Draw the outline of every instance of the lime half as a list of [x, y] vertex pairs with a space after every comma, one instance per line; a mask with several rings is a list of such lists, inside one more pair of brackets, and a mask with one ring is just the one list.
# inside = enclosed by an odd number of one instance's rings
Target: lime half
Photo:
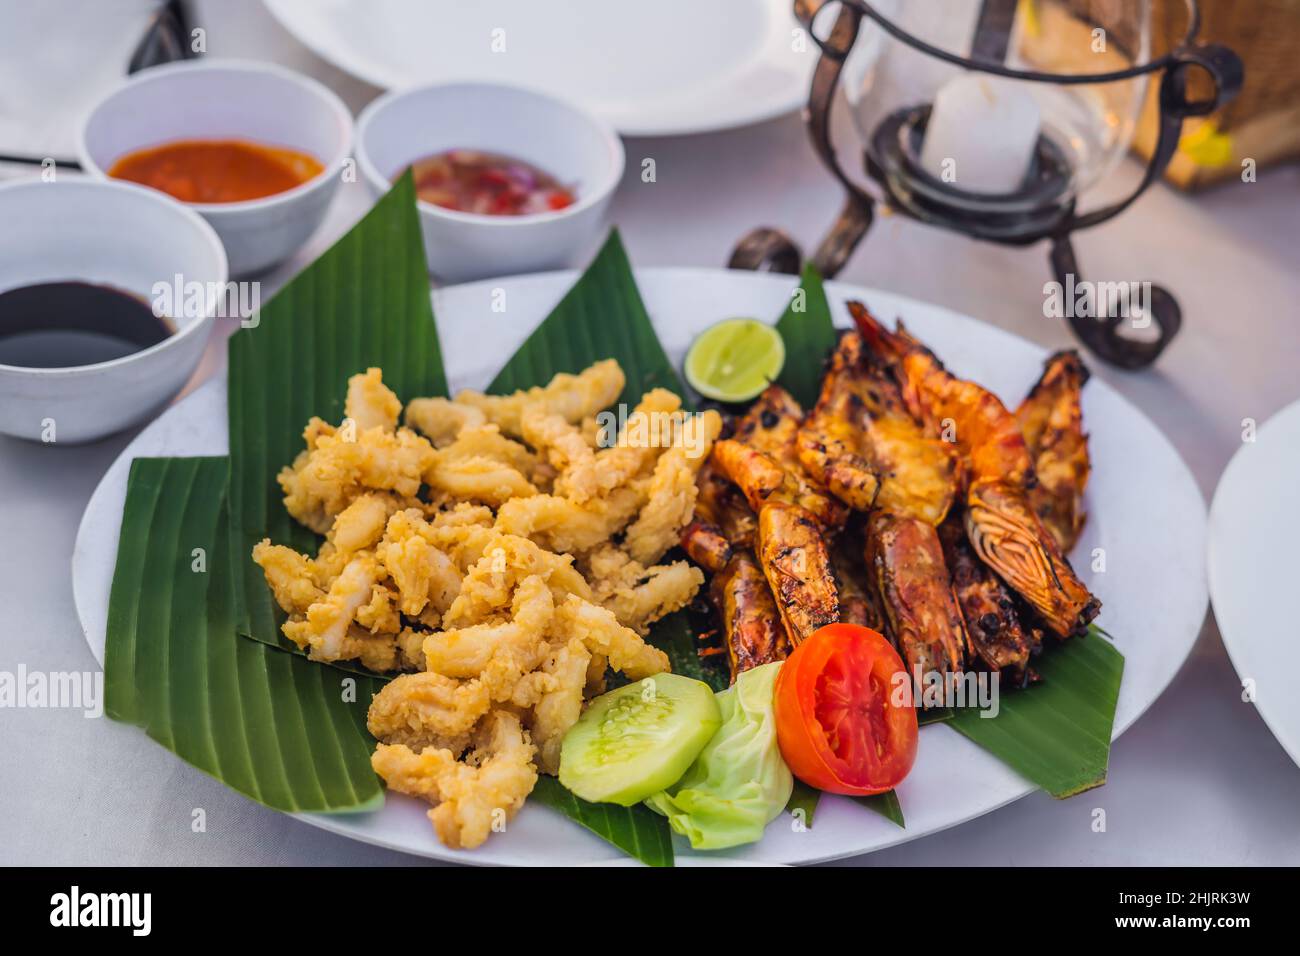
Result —
[[685, 376], [689, 384], [704, 397], [724, 402], [743, 402], [755, 398], [780, 374], [785, 358], [785, 347], [780, 334], [773, 326], [755, 319], [733, 318], [714, 324], [697, 337], [688, 350], [684, 365]]

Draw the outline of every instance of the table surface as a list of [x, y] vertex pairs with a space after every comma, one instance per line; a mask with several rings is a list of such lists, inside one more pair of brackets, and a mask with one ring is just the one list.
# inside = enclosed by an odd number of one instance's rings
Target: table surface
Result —
[[[1113, 748], [1107, 786], [1064, 802], [1038, 793], [965, 825], [840, 865], [1294, 864], [1300, 861], [1300, 775], [1242, 693], [1211, 613], [1185, 666], [1160, 700]], [[1094, 278], [1152, 279], [1174, 290], [1184, 308], [1184, 331], [1153, 370], [1127, 374], [1093, 363], [1094, 370], [1145, 411], [1178, 447], [1207, 499], [1241, 439], [1242, 419], [1261, 421], [1300, 395], [1300, 321], [1300, 170], [1292, 165], [1194, 198], [1157, 186], [1129, 213], [1076, 239], [1082, 269]], [[336, 837], [249, 801], [175, 758], [134, 728], [67, 710], [0, 711], [0, 864], [409, 864], [428, 861]], [[757, 224], [779, 225], [812, 247], [839, 207], [838, 192], [816, 161], [797, 116], [701, 137], [627, 140], [628, 174], [614, 202], [614, 216], [636, 265], [720, 266], [737, 238]], [[95, 669], [74, 609], [69, 568], [74, 539], [84, 505], [104, 472], [136, 432], [75, 448], [0, 439], [0, 671], [83, 671]], [[839, 278], [932, 301], [992, 322], [1051, 349], [1072, 344], [1063, 323], [1042, 316], [1046, 252], [985, 246], [895, 217], [882, 217]], [[275, 23], [256, 0], [200, 4], [210, 54], [272, 60], [320, 77], [358, 111], [377, 92], [317, 59]], [[363, 184], [346, 184], [325, 225], [295, 259], [263, 278], [263, 298], [328, 247], [369, 206]], [[227, 321], [216, 332], [191, 386], [222, 370]], [[641, 183], [638, 171], [647, 156], [656, 160], [657, 182]], [[195, 808], [206, 811], [206, 833], [190, 832]], [[1094, 808], [1106, 809], [1106, 831], [1093, 831]], [[1128, 162], [1116, 179], [1134, 182], [1137, 166]]]

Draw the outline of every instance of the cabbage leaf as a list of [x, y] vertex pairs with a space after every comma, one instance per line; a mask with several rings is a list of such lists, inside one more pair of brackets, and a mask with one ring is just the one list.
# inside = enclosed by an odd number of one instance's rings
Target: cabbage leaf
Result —
[[694, 849], [721, 849], [759, 841], [767, 824], [781, 814], [791, 795], [794, 780], [779, 751], [773, 703], [775, 681], [782, 662], [773, 662], [741, 673], [732, 687], [715, 695], [723, 718], [722, 724], [681, 779], [670, 788], [647, 799], [645, 804], [667, 817], [672, 828], [689, 840]]

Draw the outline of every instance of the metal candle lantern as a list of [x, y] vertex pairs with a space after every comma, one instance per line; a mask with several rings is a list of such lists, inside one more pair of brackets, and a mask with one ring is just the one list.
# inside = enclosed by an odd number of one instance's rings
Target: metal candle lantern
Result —
[[[1187, 0], [1187, 31], [1166, 55], [1151, 57], [1149, 0], [795, 0], [795, 14], [821, 50], [805, 116], [816, 153], [847, 191], [845, 206], [812, 259], [825, 276], [835, 276], [869, 228], [878, 202], [902, 215], [988, 241], [1017, 246], [1048, 240], [1053, 273], [1063, 289], [1080, 284], [1071, 235], [1120, 214], [1160, 177], [1176, 150], [1184, 118], [1209, 114], [1238, 92], [1242, 78], [1241, 60], [1226, 47], [1196, 42], [1200, 18], [1196, 0]], [[1146, 337], [1131, 335], [1116, 304], [1088, 314], [1065, 313], [1079, 339], [1101, 359], [1127, 369], [1150, 365], [1179, 330], [1182, 312], [1172, 294], [1150, 285]], [[1158, 141], [1139, 183], [1129, 195], [1089, 211], [1079, 210], [1079, 196], [1109, 174], [1130, 146], [1150, 77], [1159, 76]], [[858, 185], [841, 167], [831, 141], [830, 118], [834, 94], [842, 79], [864, 144], [869, 188]], [[799, 248], [778, 230], [759, 228], [744, 239], [733, 254], [731, 266], [797, 271]], [[1204, 73], [1208, 94], [1192, 99], [1188, 83], [1193, 72]], [[839, 7], [828, 32], [824, 18], [817, 17], [826, 7]]]

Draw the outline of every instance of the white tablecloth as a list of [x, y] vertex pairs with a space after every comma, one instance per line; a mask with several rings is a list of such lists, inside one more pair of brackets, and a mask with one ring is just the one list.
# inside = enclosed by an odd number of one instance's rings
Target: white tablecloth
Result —
[[[1037, 794], [957, 828], [851, 862], [870, 864], [1294, 864], [1300, 861], [1300, 774], [1242, 695], [1211, 615], [1186, 666], [1154, 707], [1114, 746], [1107, 786], [1066, 802]], [[1290, 167], [1192, 199], [1160, 185], [1120, 219], [1077, 238], [1082, 270], [1095, 277], [1149, 278], [1173, 289], [1184, 307], [1185, 330], [1153, 371], [1127, 375], [1093, 362], [1093, 369], [1137, 403], [1172, 438], [1208, 499], [1225, 464], [1239, 445], [1242, 418], [1263, 419], [1300, 395], [1300, 169]], [[0, 864], [408, 864], [420, 860], [335, 837], [245, 800], [177, 759], [134, 728], [61, 710], [0, 710]], [[837, 190], [815, 160], [797, 116], [745, 129], [696, 137], [627, 141], [628, 172], [613, 213], [636, 265], [723, 265], [735, 239], [758, 224], [780, 225], [812, 247], [839, 207]], [[41, 446], [0, 438], [0, 670], [72, 671], [94, 669], [73, 607], [69, 565], [78, 520], [99, 478], [132, 436], [125, 434], [83, 447]], [[1042, 317], [1046, 252], [981, 245], [900, 219], [882, 217], [840, 278], [923, 298], [977, 316], [1051, 348], [1071, 344], [1063, 323]], [[375, 92], [318, 60], [279, 27], [256, 0], [225, 0], [200, 7], [211, 53], [275, 60], [322, 78], [358, 110]], [[368, 206], [362, 184], [346, 185], [321, 232], [298, 257], [265, 280], [264, 297], [333, 242]], [[221, 369], [224, 337], [217, 334], [195, 382]], [[637, 174], [643, 157], [656, 159], [657, 183], [642, 184]], [[191, 833], [193, 809], [206, 810], [207, 832]], [[1106, 833], [1091, 829], [1095, 806], [1107, 811]], [[1136, 163], [1119, 174], [1131, 183]]]

